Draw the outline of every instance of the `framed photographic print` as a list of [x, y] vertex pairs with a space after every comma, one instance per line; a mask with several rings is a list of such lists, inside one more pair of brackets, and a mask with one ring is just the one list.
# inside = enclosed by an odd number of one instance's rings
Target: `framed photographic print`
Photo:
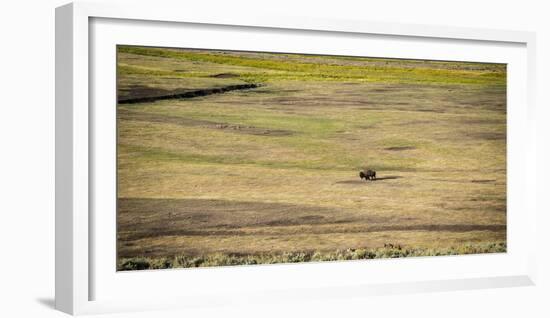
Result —
[[177, 8], [123, 7], [79, 3], [57, 8], [56, 25], [56, 308], [73, 314], [246, 302], [273, 302], [409, 292], [521, 286], [534, 283], [534, 168], [534, 34], [527, 32], [485, 30], [347, 21], [289, 19], [285, 17], [200, 17]]

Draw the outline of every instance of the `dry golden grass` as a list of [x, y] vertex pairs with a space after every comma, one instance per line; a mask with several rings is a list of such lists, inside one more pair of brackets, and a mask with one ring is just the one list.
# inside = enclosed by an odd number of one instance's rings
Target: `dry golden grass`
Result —
[[[206, 57], [195, 51], [166, 50], [186, 54], [161, 56], [143, 51], [132, 53], [127, 49], [119, 54], [119, 97], [124, 98], [220, 87], [269, 78], [259, 88], [194, 98], [118, 106], [118, 255], [120, 259], [141, 257], [171, 259], [180, 255], [265, 255], [278, 255], [308, 251], [329, 254], [337, 250], [382, 248], [388, 242], [405, 248], [430, 250], [428, 255], [470, 244], [500, 244], [506, 241], [506, 108], [505, 67], [501, 65], [366, 59], [242, 53], [211, 53]], [[323, 80], [321, 74], [304, 64], [325, 61], [340, 80]], [[359, 180], [358, 171], [363, 168], [377, 169], [378, 181], [367, 182]], [[384, 68], [392, 68], [392, 74], [414, 74], [402, 80], [382, 76]], [[374, 76], [365, 80], [355, 76], [362, 73]], [[290, 72], [295, 62], [298, 71]]]

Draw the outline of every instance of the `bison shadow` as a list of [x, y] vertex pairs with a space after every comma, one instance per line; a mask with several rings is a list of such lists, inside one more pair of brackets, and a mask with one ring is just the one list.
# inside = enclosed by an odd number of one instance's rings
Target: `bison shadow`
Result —
[[401, 176], [385, 176], [383, 177], [378, 177], [375, 179], [366, 181], [364, 180], [349, 180], [339, 181], [335, 183], [337, 184], [367, 184], [371, 182], [381, 181], [386, 180], [391, 180], [404, 178]]
[[374, 180], [373, 181], [390, 180], [404, 178], [401, 176], [386, 176], [384, 177], [378, 177]]

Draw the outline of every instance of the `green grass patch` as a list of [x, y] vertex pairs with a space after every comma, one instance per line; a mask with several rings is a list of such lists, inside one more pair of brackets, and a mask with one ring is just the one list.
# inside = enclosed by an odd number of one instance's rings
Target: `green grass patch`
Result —
[[[373, 65], [369, 66], [339, 65], [265, 59], [208, 52], [170, 50], [153, 48], [126, 46], [118, 46], [119, 52], [148, 56], [160, 57], [198, 62], [206, 62], [226, 65], [250, 67], [273, 71], [279, 71], [283, 73], [243, 73], [238, 75], [247, 82], [264, 82], [280, 80], [325, 81], [355, 81], [385, 83], [410, 83], [433, 84], [480, 84], [484, 85], [491, 84], [506, 85], [506, 71], [496, 71], [426, 68], [421, 67], [407, 68], [391, 65]], [[125, 72], [131, 71], [126, 67]]]

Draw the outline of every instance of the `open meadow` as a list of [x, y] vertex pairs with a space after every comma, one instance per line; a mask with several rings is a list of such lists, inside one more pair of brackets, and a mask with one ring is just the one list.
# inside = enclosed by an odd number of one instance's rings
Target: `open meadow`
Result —
[[[506, 65], [500, 64], [409, 60], [118, 46], [117, 165], [118, 198], [117, 209], [117, 270], [293, 262], [498, 252], [506, 252]], [[359, 179], [359, 170], [375, 169], [377, 180]]]

